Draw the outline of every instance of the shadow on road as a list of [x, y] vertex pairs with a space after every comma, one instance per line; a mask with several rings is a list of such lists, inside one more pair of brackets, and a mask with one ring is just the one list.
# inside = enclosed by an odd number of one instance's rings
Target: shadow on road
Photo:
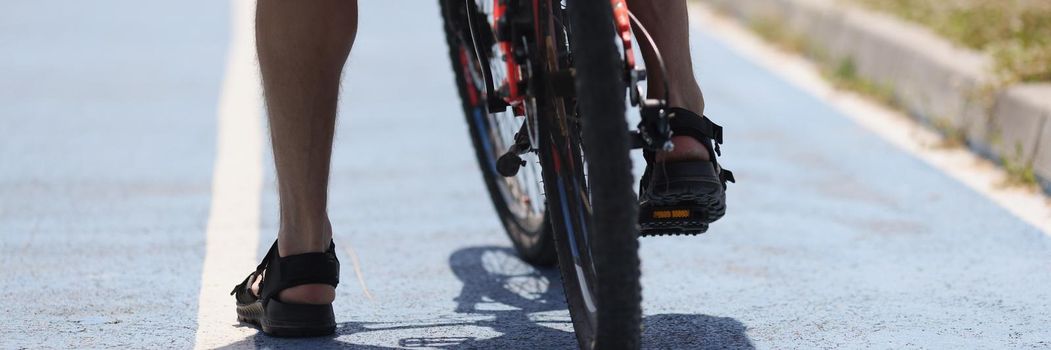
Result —
[[[485, 349], [563, 349], [576, 347], [557, 268], [537, 269], [519, 260], [511, 248], [485, 246], [463, 248], [453, 253], [448, 260], [453, 273], [464, 283], [460, 293], [456, 298], [456, 317], [450, 317], [444, 322], [418, 322], [410, 324], [394, 324], [386, 322], [341, 322], [335, 336], [326, 338], [300, 339], [271, 338], [261, 333], [225, 347], [224, 349], [263, 348], [358, 349], [393, 349], [389, 347], [352, 343], [348, 336], [372, 332], [403, 332], [418, 330], [421, 335], [397, 339], [397, 345], [402, 348]], [[694, 349], [754, 349], [745, 332], [744, 325], [732, 318], [685, 314], [661, 314], [644, 317], [643, 347], [665, 349], [687, 348]], [[447, 327], [485, 327], [500, 335], [487, 338], [454, 335], [465, 331], [443, 332]]]

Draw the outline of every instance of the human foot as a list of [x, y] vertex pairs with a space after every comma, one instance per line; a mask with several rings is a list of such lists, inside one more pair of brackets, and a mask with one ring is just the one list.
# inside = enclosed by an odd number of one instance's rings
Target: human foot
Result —
[[671, 139], [675, 147], [672, 151], [656, 153], [647, 166], [641, 184], [639, 220], [640, 232], [642, 236], [663, 235], [698, 234], [706, 232], [709, 224], [721, 218], [725, 212], [725, 183], [734, 181], [732, 173], [721, 168], [715, 159], [722, 136], [722, 128], [705, 118], [683, 109], [673, 108], [672, 113], [672, 132], [677, 135]]
[[276, 241], [258, 268], [230, 293], [237, 299], [237, 314], [240, 321], [260, 326], [264, 333], [275, 336], [299, 337], [328, 335], [335, 331], [335, 319], [331, 302], [334, 300], [334, 288], [338, 285], [339, 263], [336, 257], [334, 245], [330, 243], [327, 251], [298, 254], [281, 257], [278, 254], [278, 245]]
[[[330, 221], [326, 218], [319, 220], [298, 220], [302, 223], [316, 223], [316, 225], [302, 225], [292, 226], [283, 224], [279, 232], [278, 247], [279, 255], [283, 258], [294, 255], [313, 253], [324, 253], [330, 246], [332, 239], [332, 227]], [[278, 293], [278, 298], [286, 303], [297, 304], [323, 305], [333, 303], [335, 296], [335, 286], [324, 284], [305, 284], [284, 289]], [[258, 297], [262, 279], [257, 279], [252, 288], [252, 293]], [[309, 235], [301, 234], [310, 232], [317, 233]]]
[[[278, 299], [291, 304], [302, 304], [321, 305], [333, 303], [335, 296], [335, 287], [325, 284], [306, 284], [288, 288], [278, 293]], [[323, 245], [323, 249], [317, 249], [317, 244], [312, 247], [308, 247], [301, 241], [292, 241], [298, 245], [290, 247], [281, 244], [279, 239], [279, 250], [282, 257], [299, 254], [308, 253], [317, 253], [322, 252], [327, 248], [327, 244]], [[255, 282], [252, 284], [251, 291], [254, 296], [259, 297], [263, 278], [257, 278]], [[324, 226], [321, 230], [326, 234], [324, 236], [331, 237], [331, 225], [326, 222]], [[265, 269], [262, 274], [265, 276]]]

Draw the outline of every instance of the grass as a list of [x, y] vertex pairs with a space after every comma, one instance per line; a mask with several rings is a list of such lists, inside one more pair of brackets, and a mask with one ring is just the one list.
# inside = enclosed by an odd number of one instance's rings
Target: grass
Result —
[[[903, 110], [895, 96], [894, 87], [881, 84], [866, 78], [859, 73], [855, 61], [848, 57], [834, 59], [819, 47], [805, 37], [788, 29], [779, 18], [762, 18], [749, 22], [750, 29], [767, 41], [786, 51], [804, 55], [813, 60], [821, 70], [823, 76], [836, 88], [857, 92], [893, 108]], [[1031, 187], [1037, 185], [1037, 179], [1031, 162], [1022, 161], [1022, 148], [1020, 144], [1016, 146], [1015, 156], [1007, 155], [1000, 157], [1002, 167], [1008, 173], [1003, 185], [1010, 187]], [[966, 135], [947, 118], [933, 118], [932, 125], [944, 138], [937, 148], [957, 148], [966, 145]], [[1003, 142], [995, 136], [994, 143]]]
[[868, 96], [888, 106], [900, 108], [894, 95], [893, 87], [877, 83], [861, 76], [857, 71], [855, 62], [849, 58], [843, 58], [836, 64], [832, 66], [824, 64], [823, 74], [836, 88], [858, 92]]
[[788, 29], [778, 18], [765, 18], [750, 22], [750, 28], [761, 37], [785, 51], [804, 55], [815, 61], [820, 68], [823, 76], [839, 89], [855, 91], [867, 96], [892, 107], [901, 108], [894, 96], [894, 87], [878, 83], [862, 76], [858, 71], [855, 61], [848, 57], [835, 60], [828, 55], [819, 47], [808, 40], [803, 36]]
[[765, 18], [749, 22], [750, 29], [761, 37], [779, 47], [780, 49], [795, 53], [808, 53], [813, 46], [807, 41], [805, 37], [787, 29], [784, 23], [775, 18]]
[[1031, 162], [1021, 161], [1022, 155], [1022, 144], [1015, 144], [1015, 156], [1002, 156], [1002, 165], [1008, 175], [1004, 184], [1006, 186], [1036, 187], [1038, 183], [1038, 180]]
[[993, 58], [995, 71], [1004, 83], [1021, 82], [1051, 81], [1051, 1], [1047, 0], [846, 0], [878, 10], [890, 13], [921, 24], [961, 46], [985, 52]]
[[939, 144], [935, 146], [944, 149], [950, 149], [962, 147], [966, 145], [966, 136], [964, 131], [960, 128], [954, 125], [952, 121], [948, 118], [942, 117], [936, 117], [938, 118], [933, 118], [931, 124], [943, 137]]

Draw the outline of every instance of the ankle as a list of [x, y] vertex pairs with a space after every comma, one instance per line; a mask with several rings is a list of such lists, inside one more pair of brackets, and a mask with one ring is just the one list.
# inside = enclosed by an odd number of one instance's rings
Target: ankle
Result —
[[672, 85], [669, 96], [668, 107], [676, 107], [688, 110], [699, 115], [704, 115], [705, 106], [703, 94], [695, 80], [691, 79], [683, 79]]
[[332, 229], [329, 220], [325, 217], [320, 224], [310, 225], [293, 225], [283, 224], [278, 234], [278, 245], [279, 256], [283, 257], [307, 253], [323, 252], [328, 250], [332, 240]]

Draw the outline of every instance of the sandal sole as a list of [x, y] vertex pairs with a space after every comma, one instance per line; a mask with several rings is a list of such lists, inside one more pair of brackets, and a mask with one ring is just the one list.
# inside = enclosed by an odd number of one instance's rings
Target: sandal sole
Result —
[[238, 321], [252, 325], [262, 330], [265, 334], [276, 337], [287, 337], [291, 338], [328, 336], [335, 333], [336, 325], [332, 304], [322, 305], [286, 304], [276, 300], [270, 300], [266, 310], [260, 302], [237, 306]]

